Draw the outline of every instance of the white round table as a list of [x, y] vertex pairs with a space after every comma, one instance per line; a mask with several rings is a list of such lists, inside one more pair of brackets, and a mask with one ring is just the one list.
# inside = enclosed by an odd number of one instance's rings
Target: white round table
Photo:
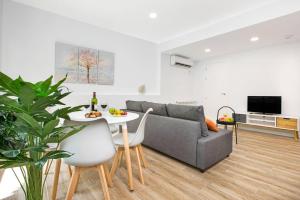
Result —
[[[102, 112], [101, 111], [102, 115], [101, 117], [93, 118], [87, 118], [85, 117], [86, 111], [77, 111], [79, 112], [74, 112], [70, 114], [69, 115], [71, 121], [80, 122], [89, 122], [98, 120], [103, 118], [107, 120], [108, 124], [112, 124], [121, 125], [122, 127], [122, 131], [124, 143], [125, 156], [128, 174], [128, 186], [131, 191], [134, 190], [133, 185], [133, 180], [131, 162], [129, 145], [128, 138], [128, 133], [127, 126], [126, 122], [131, 121], [136, 119], [140, 116], [139, 115], [135, 113], [128, 112], [126, 116], [120, 116], [116, 117], [107, 112]], [[57, 188], [58, 182], [61, 163], [61, 159], [58, 159], [56, 163], [54, 179], [54, 186], [52, 192], [52, 199], [55, 200], [56, 198]]]
[[77, 112], [74, 112], [70, 114], [69, 114], [71, 121], [85, 122], [94, 121], [98, 120], [103, 118], [107, 120], [108, 124], [114, 124], [121, 125], [122, 127], [122, 131], [124, 143], [125, 155], [126, 162], [128, 174], [128, 185], [130, 190], [133, 190], [133, 184], [132, 171], [130, 153], [128, 138], [128, 133], [127, 126], [126, 122], [134, 120], [138, 118], [139, 116], [138, 114], [130, 112], [129, 113], [128, 111], [126, 116], [113, 116], [108, 112], [102, 112], [102, 116], [101, 117], [93, 118], [86, 118], [85, 115], [86, 111], [81, 111]]
[[70, 114], [69, 114], [71, 121], [86, 122], [96, 121], [96, 120], [104, 118], [107, 120], [108, 124], [122, 124], [136, 119], [140, 116], [138, 114], [130, 112], [128, 112], [126, 116], [112, 116], [110, 113], [106, 112], [102, 112], [101, 111], [102, 115], [101, 117], [93, 118], [86, 118], [85, 116], [86, 112], [84, 111], [80, 111], [78, 112], [74, 112]]

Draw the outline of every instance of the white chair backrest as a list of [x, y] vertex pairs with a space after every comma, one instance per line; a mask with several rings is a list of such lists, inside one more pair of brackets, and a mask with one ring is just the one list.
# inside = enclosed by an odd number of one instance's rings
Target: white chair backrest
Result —
[[136, 132], [135, 136], [130, 142], [130, 144], [136, 144], [141, 143], [144, 139], [144, 134], [146, 121], [150, 112], [154, 111], [153, 110], [152, 108], [149, 108], [146, 112], [141, 120]]
[[64, 122], [69, 125], [70, 124], [75, 125], [73, 124], [80, 125], [88, 125], [83, 130], [68, 138], [61, 143], [60, 149], [67, 151], [74, 154], [74, 155], [63, 160], [68, 164], [76, 166], [87, 166], [101, 163], [106, 161], [110, 159], [114, 156], [116, 150], [112, 139], [112, 135], [110, 131], [106, 119], [101, 119], [91, 122], [78, 123], [76, 122], [68, 121]]

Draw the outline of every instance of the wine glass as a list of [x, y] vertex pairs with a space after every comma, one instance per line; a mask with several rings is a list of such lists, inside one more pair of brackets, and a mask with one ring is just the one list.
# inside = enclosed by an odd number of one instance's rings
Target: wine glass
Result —
[[83, 105], [83, 107], [87, 110], [90, 106], [91, 105]]
[[103, 111], [105, 111], [108, 106], [109, 105], [105, 102], [102, 102], [104, 103], [100, 103], [102, 104], [100, 105]]
[[91, 104], [90, 106], [90, 101], [87, 101], [85, 105], [84, 103], [83, 107], [86, 109], [83, 111], [87, 112], [90, 112], [90, 108]]

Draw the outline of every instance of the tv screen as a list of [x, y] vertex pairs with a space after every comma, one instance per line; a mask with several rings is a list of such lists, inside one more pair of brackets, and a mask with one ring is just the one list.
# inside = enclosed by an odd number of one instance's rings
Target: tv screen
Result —
[[248, 96], [248, 100], [247, 107], [248, 112], [253, 112], [271, 114], [281, 114], [281, 96]]

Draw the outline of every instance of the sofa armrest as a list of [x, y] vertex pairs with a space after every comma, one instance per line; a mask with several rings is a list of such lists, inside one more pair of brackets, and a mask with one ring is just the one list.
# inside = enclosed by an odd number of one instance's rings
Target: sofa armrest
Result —
[[206, 137], [201, 138], [198, 140], [197, 151], [197, 167], [204, 171], [210, 167], [228, 156], [232, 151], [232, 130], [228, 130], [220, 129], [219, 133], [209, 131], [209, 135]]
[[155, 149], [170, 156], [185, 162], [194, 166], [196, 166], [196, 162], [197, 142], [201, 135], [201, 128], [199, 122], [181, 119], [174, 118], [155, 115], [149, 115], [148, 121], [146, 122], [145, 133], [145, 138], [143, 144], [150, 147]]

